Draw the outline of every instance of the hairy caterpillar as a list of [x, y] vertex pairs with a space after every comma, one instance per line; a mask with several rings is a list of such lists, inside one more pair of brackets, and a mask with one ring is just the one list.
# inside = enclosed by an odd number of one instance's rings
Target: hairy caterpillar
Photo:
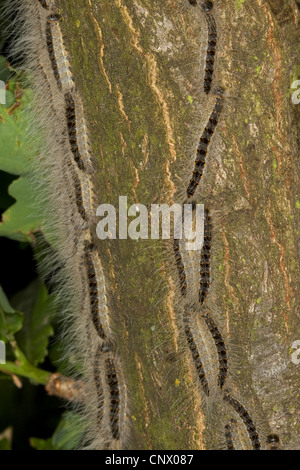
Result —
[[88, 279], [90, 302], [90, 306], [91, 318], [96, 331], [99, 336], [102, 340], [107, 340], [108, 337], [111, 336], [109, 323], [108, 322], [108, 314], [104, 275], [99, 256], [93, 245], [87, 245], [85, 248], [85, 263]]
[[209, 144], [217, 126], [219, 118], [223, 108], [223, 98], [221, 93], [221, 96], [217, 96], [215, 106], [210, 116], [207, 124], [200, 138], [199, 144], [197, 150], [197, 154], [195, 162], [195, 165], [191, 179], [187, 189], [187, 194], [188, 198], [192, 197], [196, 190], [203, 175], [203, 171], [205, 166], [207, 153]]
[[112, 435], [114, 439], [119, 439], [120, 437], [119, 417], [120, 411], [120, 401], [119, 380], [116, 369], [114, 361], [112, 358], [107, 358], [105, 361], [106, 374], [107, 382], [109, 386], [110, 392], [110, 419], [111, 429]]
[[232, 419], [230, 422], [225, 425], [225, 435], [227, 450], [235, 450], [233, 439], [233, 428], [237, 425], [236, 421]]
[[83, 189], [81, 183], [81, 182], [76, 171], [73, 167], [72, 163], [67, 157], [67, 168], [68, 168], [73, 181], [73, 185], [74, 187], [76, 204], [78, 212], [81, 216], [82, 220], [86, 222], [88, 219], [86, 208], [88, 202], [89, 201], [84, 198]]
[[[214, 66], [216, 50], [217, 40], [217, 29], [215, 20], [214, 16], [212, 12], [213, 8], [213, 1], [203, 1], [200, 5], [202, 10], [205, 14], [206, 22], [207, 20], [208, 36], [208, 42], [206, 54], [206, 61], [204, 77], [204, 91], [207, 95], [210, 93], [212, 86], [214, 71]], [[189, 0], [190, 4], [197, 5], [197, 0]]]
[[205, 16], [207, 21], [208, 33], [208, 42], [207, 51], [205, 72], [204, 81], [204, 90], [207, 95], [210, 92], [212, 85], [214, 70], [214, 65], [216, 49], [217, 41], [217, 32], [216, 23], [212, 12], [213, 4], [211, 1], [205, 1], [201, 7], [204, 12], [205, 12]]
[[[190, 222], [198, 231], [197, 236], [199, 239], [199, 246], [195, 249], [191, 250], [189, 245], [196, 232], [192, 234], [186, 233], [185, 214], [183, 214], [182, 221], [183, 238], [178, 241], [174, 247], [179, 248], [175, 250], [175, 258], [179, 275], [181, 288], [181, 292], [184, 297], [188, 296], [190, 303], [197, 299], [200, 270], [200, 253], [203, 242], [200, 238], [203, 231], [202, 227], [195, 227], [200, 221], [196, 211], [199, 211], [199, 207], [197, 208], [195, 203], [192, 203], [191, 212], [192, 217]], [[201, 218], [204, 226], [203, 216], [201, 214]]]
[[228, 360], [226, 346], [221, 334], [215, 322], [210, 314], [207, 312], [201, 314], [201, 317], [204, 318], [206, 324], [211, 334], [216, 346], [218, 357], [219, 366], [218, 381], [218, 386], [222, 389], [225, 383], [227, 377], [228, 371]]
[[206, 396], [210, 396], [210, 390], [203, 364], [201, 360], [200, 353], [194, 338], [190, 324], [190, 313], [186, 312], [184, 315], [183, 320], [185, 333], [196, 370], [198, 378]]
[[98, 410], [96, 424], [103, 439], [102, 447], [105, 449], [120, 449], [122, 442], [126, 417], [126, 407], [127, 397], [119, 362], [113, 352], [113, 345], [109, 342], [105, 341], [97, 347], [94, 357], [93, 373], [94, 377], [97, 395], [97, 406]]
[[76, 102], [71, 92], [65, 94], [66, 108], [66, 117], [69, 135], [69, 140], [74, 159], [77, 164], [79, 169], [83, 171], [87, 171], [91, 174], [93, 170], [92, 159], [87, 138], [88, 132], [82, 110], [82, 104], [79, 96], [76, 96]]
[[53, 15], [48, 16], [46, 29], [47, 45], [55, 77], [57, 81], [59, 89], [63, 90], [65, 93], [73, 91], [75, 85], [73, 76], [71, 70], [68, 54], [65, 48], [61, 31], [59, 24], [60, 20], [61, 20], [60, 16], [56, 14], [51, 14]]
[[200, 266], [200, 277], [199, 296], [199, 300], [200, 304], [203, 304], [206, 298], [209, 289], [211, 273], [210, 269], [211, 253], [212, 227], [210, 214], [209, 210], [205, 209], [204, 218], [205, 216], [204, 225], [204, 243], [201, 251]]
[[174, 239], [173, 246], [175, 258], [175, 262], [177, 267], [179, 278], [181, 292], [182, 296], [186, 296], [187, 292], [187, 281], [185, 269], [180, 249], [180, 243], [179, 239]]
[[224, 427], [225, 446], [227, 450], [234, 450], [238, 451], [245, 450], [250, 450], [251, 444], [249, 446], [249, 436], [246, 430], [244, 429], [243, 422], [239, 422], [232, 417]]
[[248, 412], [242, 404], [228, 393], [225, 393], [223, 398], [226, 403], [233, 407], [233, 408], [242, 420], [246, 428], [254, 450], [261, 450], [261, 445], [258, 433], [251, 417]]

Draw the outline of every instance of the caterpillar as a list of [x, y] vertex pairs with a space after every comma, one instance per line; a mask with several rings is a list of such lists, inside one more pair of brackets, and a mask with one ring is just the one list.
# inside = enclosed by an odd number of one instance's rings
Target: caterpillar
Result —
[[219, 119], [221, 113], [223, 108], [223, 92], [224, 91], [220, 90], [216, 100], [214, 108], [210, 116], [206, 126], [200, 138], [199, 144], [197, 150], [197, 154], [194, 168], [191, 179], [187, 188], [187, 197], [190, 198], [193, 196], [196, 190], [203, 175], [204, 168], [206, 163], [206, 157], [208, 149], [209, 144], [217, 126]]
[[[197, 297], [199, 288], [198, 286], [199, 282], [200, 268], [200, 258], [201, 246], [194, 250], [188, 249], [187, 244], [193, 240], [189, 239], [194, 237], [194, 233], [189, 235], [186, 230], [184, 214], [182, 220], [183, 235], [184, 235], [177, 245], [179, 251], [175, 251], [175, 256], [177, 256], [177, 263], [180, 279], [181, 277], [182, 294], [185, 298], [187, 294], [191, 302], [195, 301]], [[192, 202], [192, 217], [191, 224], [196, 225], [196, 203]], [[203, 229], [198, 226], [199, 235], [202, 233]], [[203, 226], [204, 224], [204, 213], [202, 218]]]
[[174, 239], [173, 243], [173, 247], [175, 258], [175, 262], [177, 267], [179, 278], [181, 294], [185, 297], [187, 293], [187, 279], [186, 275], [185, 268], [180, 250], [180, 244], [178, 239]]
[[233, 437], [233, 427], [236, 427], [237, 424], [235, 420], [232, 419], [230, 422], [225, 425], [225, 438], [226, 442], [227, 450], [236, 450], [234, 446]]
[[229, 393], [225, 393], [223, 400], [231, 406], [241, 418], [246, 428], [254, 450], [261, 450], [261, 445], [258, 433], [251, 417], [248, 412], [242, 404], [236, 399], [232, 397]]
[[211, 250], [212, 230], [211, 219], [210, 214], [208, 209], [205, 209], [204, 218], [204, 243], [201, 251], [200, 264], [200, 276], [199, 297], [199, 301], [202, 306], [206, 298], [209, 289], [211, 273], [210, 268]]
[[203, 364], [201, 360], [200, 353], [195, 341], [190, 324], [190, 314], [186, 311], [183, 317], [184, 329], [188, 344], [190, 350], [197, 374], [199, 380], [204, 392], [207, 397], [210, 395], [210, 390]]
[[67, 162], [66, 163], [68, 170], [71, 176], [73, 181], [73, 185], [75, 193], [75, 197], [77, 209], [83, 221], [86, 222], [88, 221], [88, 217], [86, 209], [89, 205], [89, 197], [85, 197], [86, 195], [87, 194], [83, 192], [83, 187], [82, 187], [80, 179], [78, 175], [73, 167], [72, 163], [69, 158], [66, 158]]
[[110, 337], [110, 328], [108, 320], [108, 314], [106, 294], [104, 279], [104, 275], [99, 256], [95, 248], [92, 244], [86, 243], [84, 258], [88, 280], [90, 303], [90, 310], [92, 322], [98, 335], [102, 340], [106, 340], [109, 335]]
[[222, 389], [225, 383], [228, 373], [228, 363], [227, 350], [222, 336], [215, 322], [210, 314], [206, 312], [199, 315], [204, 319], [207, 326], [211, 334], [215, 344], [217, 350], [219, 367], [218, 382], [218, 386]]
[[[212, 12], [214, 6], [212, 1], [203, 1], [200, 5], [203, 12], [204, 12], [207, 23], [208, 35], [208, 41], [206, 53], [206, 62], [204, 74], [204, 91], [207, 95], [210, 93], [212, 86], [214, 71], [214, 66], [216, 50], [217, 42], [217, 31], [216, 22], [214, 16]], [[197, 0], [189, 0], [189, 3], [194, 6], [198, 4]]]
[[213, 3], [210, 1], [206, 1], [200, 6], [205, 13], [206, 20], [208, 29], [208, 43], [206, 57], [206, 62], [204, 80], [204, 91], [207, 95], [211, 91], [213, 79], [214, 71], [214, 66], [216, 50], [217, 40], [217, 31], [215, 19], [212, 12], [213, 7]]
[[65, 158], [67, 171], [70, 175], [73, 181], [73, 188], [74, 186], [76, 204], [78, 212], [85, 223], [91, 223], [95, 217], [95, 188], [93, 180], [89, 175], [79, 171], [79, 168], [73, 164], [73, 161], [68, 154]]
[[61, 20], [60, 16], [57, 14], [52, 14], [47, 17], [46, 32], [47, 44], [49, 55], [54, 73], [59, 89], [65, 92], [65, 93], [73, 91], [75, 86], [74, 79], [71, 70], [68, 54], [65, 48], [61, 30], [59, 24]]
[[94, 358], [93, 373], [97, 396], [96, 402], [97, 410], [96, 424], [103, 439], [102, 449], [118, 449], [122, 448], [123, 442], [122, 441], [126, 418], [126, 412], [127, 394], [118, 359], [113, 351], [112, 343], [108, 341], [103, 341], [97, 348]]
[[106, 374], [107, 382], [109, 386], [110, 392], [110, 420], [112, 436], [116, 440], [120, 438], [120, 426], [119, 422], [120, 406], [120, 399], [119, 380], [117, 372], [113, 358], [107, 358], [105, 361]]
[[239, 422], [235, 419], [231, 418], [228, 422], [224, 427], [225, 446], [227, 450], [232, 450], [236, 451], [245, 450], [249, 450], [249, 441], [248, 434], [242, 423]]
[[65, 94], [66, 110], [66, 117], [68, 128], [69, 140], [74, 159], [80, 170], [84, 171], [93, 172], [92, 158], [91, 156], [87, 134], [87, 128], [83, 114], [80, 109], [83, 107], [79, 105], [80, 99], [77, 95], [76, 99], [76, 103], [72, 93], [69, 92]]

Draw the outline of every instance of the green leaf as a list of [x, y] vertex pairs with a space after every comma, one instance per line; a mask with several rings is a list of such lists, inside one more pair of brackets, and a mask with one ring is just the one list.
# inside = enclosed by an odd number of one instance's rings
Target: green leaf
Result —
[[21, 105], [15, 108], [12, 112], [0, 104], [0, 170], [13, 175], [21, 176], [10, 185], [8, 191], [10, 196], [17, 201], [5, 211], [2, 217], [0, 224], [0, 236], [4, 236], [17, 241], [31, 242], [33, 238], [33, 232], [37, 231], [41, 225], [40, 217], [37, 213], [36, 208], [36, 194], [33, 188], [33, 182], [29, 175], [32, 170], [32, 166], [35, 157], [38, 152], [34, 138], [29, 138], [28, 133], [30, 118], [30, 114], [28, 106], [32, 99], [32, 94], [30, 90], [24, 90], [21, 100]]
[[34, 449], [39, 450], [56, 450], [53, 448], [52, 439], [53, 438], [45, 439], [47, 440], [35, 438], [30, 438], [30, 444]]
[[4, 56], [0, 55], [0, 80], [7, 82], [11, 74], [9, 69], [7, 60]]
[[18, 201], [10, 207], [2, 216], [2, 221], [0, 224], [0, 236], [4, 236], [17, 241], [26, 242], [32, 242], [34, 238], [34, 232], [37, 231], [41, 224], [41, 220], [34, 210], [33, 205], [34, 203], [32, 193], [33, 195], [32, 181], [27, 177], [22, 177], [12, 182], [9, 188], [9, 194]]
[[20, 312], [13, 309], [9, 303], [7, 298], [1, 286], [0, 287], [0, 340], [7, 342], [13, 340], [13, 335], [22, 328], [23, 320], [23, 314]]
[[2, 211], [7, 210], [8, 207], [12, 205], [15, 201], [11, 196], [9, 196], [7, 189], [16, 177], [0, 170], [0, 210]]
[[53, 447], [54, 445], [55, 450], [72, 450], [78, 447], [81, 441], [84, 428], [81, 417], [74, 413], [66, 411], [62, 416], [62, 418], [52, 437]]
[[53, 297], [49, 295], [45, 286], [38, 278], [30, 284], [27, 288], [16, 295], [12, 300], [13, 305], [17, 306], [24, 314], [23, 329], [16, 335], [16, 339], [21, 349], [30, 363], [35, 366], [43, 362], [48, 352], [49, 338], [54, 334], [54, 330], [50, 324], [50, 320], [54, 310], [54, 306]]
[[5, 439], [0, 440], [0, 450], [11, 450], [11, 447], [9, 442], [8, 439], [4, 438]]
[[77, 448], [80, 444], [82, 437], [84, 429], [84, 425], [80, 416], [74, 413], [68, 411], [63, 414], [61, 420], [54, 433], [52, 438], [46, 440], [34, 438], [30, 438], [30, 443], [35, 449], [40, 450], [73, 450]]
[[6, 103], [2, 105], [6, 108], [11, 108], [15, 102], [15, 100], [16, 102], [14, 94], [10, 91], [8, 89], [5, 93], [5, 99]]
[[9, 173], [17, 175], [22, 175], [30, 170], [30, 163], [35, 155], [35, 148], [28, 136], [30, 114], [28, 111], [27, 106], [30, 102], [32, 95], [31, 91], [25, 90], [21, 100], [21, 106], [15, 108], [13, 112], [8, 109], [6, 109], [4, 105], [0, 105], [0, 169]]

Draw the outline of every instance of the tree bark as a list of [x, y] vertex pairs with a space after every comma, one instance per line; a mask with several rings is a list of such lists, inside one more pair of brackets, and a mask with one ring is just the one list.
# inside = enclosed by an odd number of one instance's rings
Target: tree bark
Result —
[[[229, 375], [225, 388], [242, 403], [261, 432], [261, 446], [268, 449], [267, 435], [278, 434], [282, 449], [299, 449], [299, 366], [291, 361], [292, 343], [299, 338], [299, 224], [300, 220], [299, 177], [299, 108], [291, 101], [291, 83], [300, 78], [296, 52], [299, 45], [299, 10], [294, 0], [224, 0], [214, 2], [217, 39], [212, 92], [207, 95], [202, 91], [207, 42], [207, 23], [202, 9], [186, 0], [80, 0], [74, 2], [59, 0], [58, 4], [63, 18], [62, 27], [70, 53], [77, 87], [83, 97], [90, 128], [93, 151], [99, 162], [99, 203], [110, 203], [118, 207], [119, 195], [128, 196], [128, 204], [182, 203], [194, 164], [194, 154], [201, 134], [215, 105], [217, 88], [224, 89], [224, 106], [208, 152], [205, 170], [196, 197], [196, 203], [204, 203], [211, 213], [213, 230], [212, 253], [212, 280], [205, 308], [212, 312], [225, 340], [229, 362]], [[109, 286], [109, 298], [120, 354], [123, 359], [130, 401], [132, 428], [130, 449], [205, 449], [226, 447], [224, 432], [226, 423], [223, 400], [216, 398], [213, 412], [206, 403], [193, 371], [193, 362], [183, 331], [180, 294], [171, 242], [116, 240], [103, 243], [102, 257]]]

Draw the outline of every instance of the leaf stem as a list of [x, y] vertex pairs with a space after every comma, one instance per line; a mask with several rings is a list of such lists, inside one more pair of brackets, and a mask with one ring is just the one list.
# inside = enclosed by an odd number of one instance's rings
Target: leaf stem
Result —
[[0, 364], [0, 372], [11, 375], [15, 375], [27, 378], [37, 383], [42, 385], [46, 385], [49, 381], [52, 374], [50, 372], [39, 369], [33, 366], [28, 363], [25, 365], [20, 366], [13, 362], [8, 362], [5, 364]]

